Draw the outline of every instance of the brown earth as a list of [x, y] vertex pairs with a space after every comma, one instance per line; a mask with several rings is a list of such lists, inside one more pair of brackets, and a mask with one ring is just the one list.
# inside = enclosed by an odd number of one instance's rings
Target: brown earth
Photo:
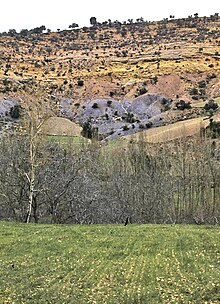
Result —
[[[81, 102], [86, 99], [105, 97], [112, 95], [119, 99], [126, 98], [132, 98], [139, 93], [139, 89], [145, 87], [149, 93], [162, 94], [173, 99], [180, 98], [193, 101], [192, 97], [189, 93], [189, 89], [193, 87], [199, 88], [199, 81], [204, 80], [214, 73], [215, 78], [207, 80], [205, 91], [198, 98], [220, 97], [220, 70], [219, 66], [220, 52], [220, 43], [219, 34], [220, 18], [217, 16], [201, 18], [188, 18], [173, 20], [165, 20], [161, 22], [101, 25], [95, 27], [44, 34], [30, 34], [24, 37], [17, 35], [10, 37], [4, 35], [0, 37], [1, 52], [0, 61], [0, 91], [7, 94], [11, 91], [29, 90], [38, 88], [49, 94], [54, 94], [64, 96], [70, 96], [77, 102]], [[78, 78], [84, 81], [82, 86], [77, 85]], [[157, 81], [153, 81], [156, 76]]]
[[[48, 33], [34, 34], [30, 32], [26, 35], [16, 34], [11, 35], [5, 34], [0, 34], [0, 96], [19, 96], [26, 92], [34, 95], [39, 93], [54, 106], [54, 111], [58, 114], [57, 100], [62, 97], [70, 98], [74, 107], [89, 99], [113, 97], [118, 100], [132, 99], [145, 93], [160, 94], [173, 99], [174, 102], [181, 99], [195, 103], [214, 98], [220, 97], [220, 38], [219, 34], [220, 22], [220, 17], [216, 14], [209, 17], [192, 17], [170, 20], [165, 19], [158, 22], [139, 22], [128, 24], [113, 22], [85, 28]], [[171, 116], [180, 115], [176, 112], [172, 112]], [[174, 116], [172, 121], [176, 121]]]

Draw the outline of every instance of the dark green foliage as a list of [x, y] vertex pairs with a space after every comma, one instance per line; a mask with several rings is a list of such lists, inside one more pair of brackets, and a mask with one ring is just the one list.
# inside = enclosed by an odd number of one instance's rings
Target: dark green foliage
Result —
[[112, 101], [110, 100], [107, 101], [107, 106], [110, 107], [112, 103]]
[[183, 100], [179, 100], [181, 101], [176, 102], [176, 108], [179, 110], [191, 109], [191, 105], [190, 102], [186, 102]]
[[10, 108], [10, 116], [14, 119], [18, 119], [20, 116], [20, 106], [18, 105], [14, 105], [14, 106]]
[[92, 26], [96, 26], [97, 25], [97, 21], [96, 17], [91, 17], [90, 19], [90, 23]]
[[189, 94], [192, 95], [198, 95], [198, 93], [199, 93], [197, 88], [193, 87], [195, 88], [191, 88], [189, 91]]
[[215, 101], [214, 103], [214, 100], [212, 100], [208, 101], [204, 106], [204, 109], [207, 111], [211, 110], [211, 109], [215, 111], [216, 110], [217, 110], [219, 106], [218, 105]]
[[144, 124], [139, 124], [139, 129], [145, 129], [145, 128]]
[[34, 28], [35, 29], [30, 30], [30, 34], [42, 34], [42, 32], [46, 30], [46, 28], [43, 24], [42, 26]]
[[145, 125], [147, 129], [152, 127], [153, 123], [149, 121], [149, 123], [148, 121]]
[[210, 136], [211, 138], [215, 139], [220, 137], [220, 122], [216, 121], [214, 121], [211, 117], [210, 122], [210, 123], [208, 127], [207, 126], [207, 130], [206, 134]]
[[138, 96], [142, 95], [148, 92], [148, 90], [144, 87], [137, 89], [137, 92]]
[[71, 23], [73, 24], [69, 25], [69, 28], [75, 29], [73, 28], [78, 28], [80, 26], [76, 23]]
[[199, 100], [199, 96], [198, 95], [194, 95], [193, 97], [192, 95], [192, 99], [195, 100]]
[[98, 109], [99, 105], [98, 107], [98, 103], [94, 102], [96, 103], [93, 103], [92, 108], [94, 109]]
[[215, 73], [214, 73], [207, 75], [207, 78], [206, 76], [207, 81], [212, 80], [210, 79], [215, 79], [217, 77]]
[[91, 139], [93, 134], [93, 128], [90, 121], [86, 121], [82, 126], [83, 127], [82, 136], [86, 137], [87, 138]]
[[129, 123], [134, 123], [136, 121], [134, 117], [134, 114], [130, 112], [129, 112], [125, 113], [125, 115], [123, 117], [124, 120]]
[[130, 128], [126, 125], [123, 126], [123, 131], [128, 131], [129, 129]]
[[198, 84], [200, 89], [201, 88], [206, 88], [207, 84], [208, 83], [204, 80], [200, 81]]
[[81, 87], [84, 85], [84, 81], [80, 79], [77, 81], [77, 85]]
[[156, 84], [158, 81], [158, 76], [154, 76], [153, 78], [152, 76], [151, 82], [152, 84]]

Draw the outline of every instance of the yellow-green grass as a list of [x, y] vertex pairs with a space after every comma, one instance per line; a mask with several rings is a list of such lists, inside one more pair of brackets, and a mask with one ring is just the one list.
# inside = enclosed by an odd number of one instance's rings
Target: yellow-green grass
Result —
[[[200, 102], [193, 103], [193, 107], [204, 107], [204, 105], [205, 105], [207, 101], [198, 101]], [[220, 107], [220, 97], [216, 98], [214, 100]]]
[[84, 304], [95, 303], [106, 304], [141, 303], [151, 304], [162, 303], [220, 303], [220, 286], [219, 282], [220, 266], [220, 229], [216, 227], [185, 225], [137, 225], [131, 224], [125, 227], [121, 225], [96, 225], [92, 226], [62, 225], [30, 225], [0, 222], [0, 303], [10, 304], [49, 303], [63, 304], [68, 303]]
[[59, 143], [66, 145], [78, 144], [80, 145], [89, 144], [90, 142], [90, 140], [84, 137], [80, 136], [73, 136], [55, 135], [48, 135], [47, 137], [49, 141]]

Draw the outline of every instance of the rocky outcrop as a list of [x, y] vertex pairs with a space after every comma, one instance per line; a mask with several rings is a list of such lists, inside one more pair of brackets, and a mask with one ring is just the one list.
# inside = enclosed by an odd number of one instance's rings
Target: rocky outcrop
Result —
[[20, 116], [20, 107], [18, 103], [15, 99], [9, 98], [5, 98], [0, 100], [0, 135], [4, 133], [6, 130], [7, 132], [13, 127], [13, 123], [17, 121], [19, 121], [18, 120]]
[[0, 101], [0, 119], [2, 120], [11, 121], [19, 118], [20, 116], [20, 108], [18, 103], [16, 100], [8, 98], [6, 98], [1, 100]]
[[132, 100], [119, 101], [114, 99], [102, 99], [88, 100], [79, 106], [74, 116], [72, 113], [67, 107], [65, 102], [65, 108], [61, 110], [73, 120], [83, 126], [85, 124], [90, 124], [91, 128], [96, 129], [100, 139], [111, 138], [135, 133], [149, 128], [166, 124], [167, 122], [164, 116], [164, 112], [170, 108], [171, 100], [159, 95], [145, 94]]

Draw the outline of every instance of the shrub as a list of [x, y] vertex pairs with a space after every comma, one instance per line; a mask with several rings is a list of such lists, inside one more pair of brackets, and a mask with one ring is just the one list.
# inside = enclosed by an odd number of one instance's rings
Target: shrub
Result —
[[77, 85], [79, 86], [83, 86], [84, 85], [84, 81], [80, 79], [77, 81]]
[[191, 97], [193, 98], [191, 99], [195, 100], [199, 100], [199, 99], [198, 95], [196, 95]]
[[206, 80], [207, 78], [207, 82], [208, 81], [217, 77], [215, 73], [214, 73], [207, 75]]
[[206, 86], [207, 84], [205, 80], [200, 81], [198, 84], [200, 89], [201, 88], [206, 88]]
[[148, 121], [145, 125], [147, 129], [152, 127], [153, 123], [149, 121], [149, 123]]
[[204, 106], [204, 109], [207, 111], [211, 110], [209, 109], [216, 110], [217, 110], [219, 106], [218, 105], [215, 101], [214, 103], [214, 100], [212, 100], [208, 101]]
[[214, 139], [218, 138], [220, 135], [220, 122], [213, 121], [213, 119], [210, 119], [210, 123], [206, 130], [209, 132], [206, 132], [207, 135]]
[[190, 102], [186, 102], [183, 100], [179, 100], [181, 101], [176, 102], [176, 108], [179, 110], [191, 109], [191, 105]]
[[15, 119], [18, 119], [20, 116], [20, 106], [18, 105], [13, 106], [10, 110], [10, 116]]
[[92, 106], [93, 109], [97, 109], [98, 108], [98, 104], [96, 103], [95, 102]]
[[110, 107], [112, 103], [112, 101], [110, 100], [107, 101], [107, 106]]
[[192, 95], [197, 95], [198, 93], [198, 89], [194, 87], [195, 88], [191, 88], [189, 91], [189, 94]]
[[148, 92], [146, 88], [144, 87], [140, 88], [137, 90], [137, 92], [139, 96], [144, 94]]
[[129, 130], [129, 127], [126, 125], [123, 126], [123, 131], [125, 131]]

